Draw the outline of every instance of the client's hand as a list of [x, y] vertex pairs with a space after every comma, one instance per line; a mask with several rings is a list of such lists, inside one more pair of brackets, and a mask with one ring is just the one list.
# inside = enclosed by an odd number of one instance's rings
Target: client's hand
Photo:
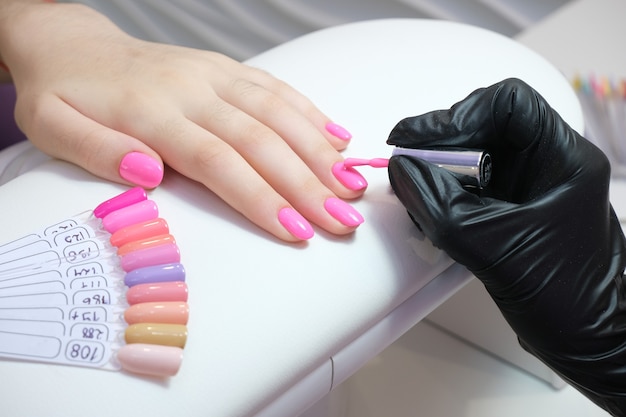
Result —
[[451, 173], [425, 162], [397, 155], [390, 160], [389, 173], [393, 188], [413, 219], [432, 242], [470, 270], [484, 285], [517, 335], [522, 346], [544, 362], [593, 401], [615, 415], [626, 416], [626, 283], [623, 275], [626, 262], [625, 239], [608, 198], [610, 166], [602, 152], [568, 126], [538, 93], [521, 81], [511, 79], [475, 92], [452, 108], [402, 120], [391, 133], [387, 143], [412, 148], [454, 147], [487, 149], [493, 160], [492, 180], [488, 188], [479, 192], [464, 188]]
[[164, 163], [186, 176], [203, 184], [252, 221], [281, 239], [293, 241], [311, 238], [313, 230], [309, 221], [334, 234], [350, 234], [363, 220], [359, 213], [343, 200], [360, 196], [368, 183], [355, 172], [342, 169], [342, 158], [338, 151], [346, 147], [350, 138], [349, 133], [320, 112], [311, 102], [292, 88], [263, 71], [239, 63], [217, 53], [147, 42], [129, 36], [96, 11], [78, 4], [43, 4], [38, 1], [6, 1], [0, 11], [0, 54], [11, 72], [18, 94], [16, 118], [20, 127], [35, 145], [52, 156], [72, 162], [105, 179], [152, 188], [162, 180]]

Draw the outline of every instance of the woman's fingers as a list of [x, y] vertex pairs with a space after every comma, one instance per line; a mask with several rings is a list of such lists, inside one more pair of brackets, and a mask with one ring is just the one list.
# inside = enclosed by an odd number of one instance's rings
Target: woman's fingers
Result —
[[[259, 171], [272, 171], [287, 161], [290, 165], [282, 168], [298, 168], [297, 174], [304, 169], [302, 162], [309, 168], [307, 176], [314, 175], [333, 193], [340, 197], [350, 199], [360, 196], [367, 185], [365, 179], [361, 177], [361, 183], [347, 183], [333, 174], [333, 166], [342, 163], [343, 158], [312, 122], [289, 103], [263, 87], [240, 78], [227, 89], [216, 91], [226, 104], [218, 100], [217, 106], [206, 107], [206, 112], [197, 114], [194, 119], [197, 123], [231, 145], [235, 149]], [[291, 201], [294, 196], [284, 194], [292, 192], [289, 187], [278, 186], [277, 190]], [[270, 183], [277, 183], [280, 179], [275, 175]], [[305, 176], [299, 175], [301, 179]]]
[[[340, 200], [313, 174], [309, 168], [274, 131], [242, 112], [223, 103], [226, 108], [218, 111], [213, 108], [212, 115], [221, 114], [227, 121], [215, 134], [190, 120], [176, 124], [178, 128], [166, 137], [160, 137], [158, 132], [153, 132], [154, 147], [164, 157], [167, 164], [184, 175], [202, 183], [214, 192], [230, 205], [256, 224], [284, 240], [302, 239], [308, 234], [297, 231], [310, 228], [310, 222], [334, 234], [345, 234], [351, 232], [363, 221], [359, 214], [348, 204]], [[295, 230], [287, 224], [297, 220]], [[291, 236], [285, 234], [286, 229]]]
[[[355, 170], [343, 168], [343, 157], [337, 152], [349, 144], [350, 134], [317, 109], [311, 101], [286, 84], [263, 71], [249, 67], [217, 53], [142, 41], [124, 34], [109, 21], [90, 9], [63, 3], [54, 8], [32, 8], [22, 15], [21, 24], [14, 27], [16, 33], [31, 34], [24, 27], [37, 27], [35, 38], [15, 36], [19, 41], [13, 53], [3, 56], [13, 71], [19, 98], [17, 115], [21, 127], [39, 148], [53, 156], [72, 162], [105, 179], [152, 188], [159, 184], [163, 174], [163, 163], [206, 186], [253, 222], [283, 240], [291, 241], [311, 238], [314, 225], [334, 234], [351, 233], [364, 219], [344, 199], [360, 197], [368, 183]], [[54, 38], [61, 49], [52, 51], [31, 46], [44, 38]], [[21, 49], [32, 51], [27, 55], [20, 54]]]
[[260, 86], [266, 90], [276, 95], [291, 106], [310, 122], [327, 141], [337, 150], [344, 150], [350, 142], [352, 136], [348, 130], [333, 121], [318, 109], [310, 99], [288, 84], [263, 70], [245, 65], [224, 56], [216, 55], [211, 59], [217, 59], [224, 68], [232, 69], [233, 73], [238, 74], [239, 78]]
[[141, 186], [145, 188], [153, 188], [159, 185], [163, 177], [163, 163], [158, 154], [143, 142], [125, 134], [109, 128], [85, 116], [56, 96], [45, 94], [27, 106], [25, 97], [17, 101], [16, 118], [18, 123], [32, 142], [45, 153], [80, 166], [97, 176], [116, 182]]
[[[242, 132], [232, 132], [235, 136], [244, 132], [250, 133], [249, 138], [259, 137], [264, 138], [254, 146], [255, 139], [240, 140], [239, 146], [248, 145], [256, 167], [251, 166], [247, 159], [226, 142], [191, 121], [184, 119], [176, 123], [177, 129], [157, 129], [153, 132], [151, 142], [157, 147], [160, 154], [167, 155], [167, 163], [186, 176], [202, 183], [235, 209], [262, 228], [285, 241], [307, 240], [314, 235], [313, 223], [335, 234], [349, 233], [362, 222], [362, 218], [352, 207], [340, 200], [317, 179], [299, 158], [293, 158], [291, 150], [274, 132], [234, 108], [228, 118], [231, 125], [241, 123]], [[106, 127], [83, 115], [55, 96], [47, 95], [39, 99], [27, 125], [27, 134], [39, 148], [51, 155], [76, 164], [98, 176], [112, 181], [152, 188], [160, 184], [163, 174], [163, 165], [157, 153], [140, 140]], [[168, 137], [160, 137], [159, 132], [169, 131]]]
[[261, 86], [270, 92], [274, 93], [284, 101], [288, 103], [313, 125], [329, 142], [336, 150], [344, 150], [348, 145], [352, 137], [349, 131], [342, 126], [334, 122], [317, 108], [312, 101], [288, 84], [264, 71], [253, 67], [246, 67], [246, 79]]

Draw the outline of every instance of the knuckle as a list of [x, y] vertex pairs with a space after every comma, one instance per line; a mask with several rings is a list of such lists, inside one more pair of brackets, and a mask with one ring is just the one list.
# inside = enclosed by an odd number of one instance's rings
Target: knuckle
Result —
[[193, 154], [194, 161], [192, 165], [197, 167], [202, 173], [206, 175], [211, 172], [219, 172], [228, 169], [230, 156], [229, 155], [233, 153], [225, 146], [221, 146], [214, 144], [206, 143], [198, 147]]
[[280, 114], [288, 106], [275, 90], [270, 90], [261, 85], [245, 79], [238, 78], [232, 81], [233, 85], [233, 91], [237, 91], [240, 98], [246, 100], [254, 104], [254, 108], [258, 109], [260, 113], [269, 116], [276, 114]]
[[276, 133], [264, 125], [257, 123], [250, 123], [242, 128], [241, 135], [239, 142], [238, 147], [247, 152], [254, 153], [262, 150], [262, 146], [267, 146], [268, 143], [272, 143], [276, 138]]

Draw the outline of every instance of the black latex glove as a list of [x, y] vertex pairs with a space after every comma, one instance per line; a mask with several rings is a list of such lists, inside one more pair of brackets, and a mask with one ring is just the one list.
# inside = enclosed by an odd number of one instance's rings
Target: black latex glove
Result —
[[608, 198], [610, 171], [608, 160], [601, 151], [570, 128], [538, 93], [520, 80], [510, 79], [487, 88], [478, 90], [451, 108], [401, 120], [391, 133], [387, 143], [408, 148], [438, 148], [455, 147], [487, 149], [492, 155], [493, 173], [490, 185], [480, 192], [465, 189], [451, 173], [428, 163], [403, 156], [392, 157], [389, 166], [391, 186], [413, 219], [432, 242], [470, 270], [482, 282], [525, 348], [597, 404], [617, 416], [626, 416], [626, 283], [623, 275], [626, 262], [626, 241]]

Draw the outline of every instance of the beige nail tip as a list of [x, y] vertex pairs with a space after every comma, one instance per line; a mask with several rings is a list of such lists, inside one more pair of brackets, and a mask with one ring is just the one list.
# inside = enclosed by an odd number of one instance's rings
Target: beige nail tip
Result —
[[125, 332], [125, 339], [127, 344], [136, 344], [140, 343], [152, 345], [173, 346], [181, 348], [185, 347], [188, 334], [186, 325], [159, 323], [138, 323], [128, 326]]
[[147, 344], [141, 343], [134, 343], [122, 346], [117, 354], [117, 359], [124, 370], [132, 373], [160, 377], [167, 377], [176, 375], [178, 372], [182, 363], [183, 355], [183, 350], [178, 347]]

